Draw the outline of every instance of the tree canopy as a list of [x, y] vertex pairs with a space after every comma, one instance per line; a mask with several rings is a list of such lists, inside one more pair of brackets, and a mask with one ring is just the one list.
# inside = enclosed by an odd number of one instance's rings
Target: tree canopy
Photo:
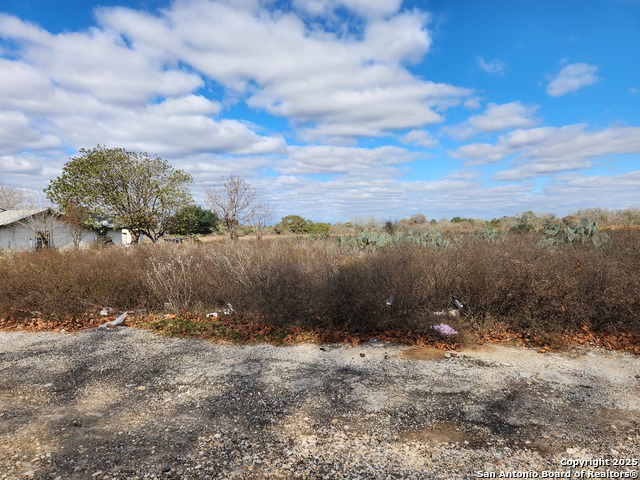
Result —
[[195, 205], [188, 205], [182, 208], [171, 218], [168, 230], [170, 233], [178, 235], [193, 235], [202, 234], [204, 235], [212, 233], [217, 230], [220, 219], [212, 212], [194, 204]]
[[282, 218], [280, 223], [283, 229], [292, 233], [298, 234], [305, 233], [307, 225], [307, 221], [302, 217], [298, 215], [289, 215]]
[[188, 186], [192, 181], [192, 177], [184, 171], [175, 169], [165, 160], [145, 153], [130, 152], [122, 148], [108, 148], [99, 145], [92, 149], [81, 149], [79, 156], [71, 158], [64, 166], [62, 174], [51, 182], [45, 190], [47, 197], [63, 211], [84, 206], [92, 217], [107, 219], [114, 223], [130, 230], [136, 242], [142, 234], [155, 242], [164, 234], [173, 215], [183, 207], [193, 202]]
[[282, 230], [297, 234], [307, 233], [317, 235], [328, 235], [330, 226], [328, 223], [322, 222], [315, 223], [298, 215], [289, 215], [282, 218], [278, 227]]

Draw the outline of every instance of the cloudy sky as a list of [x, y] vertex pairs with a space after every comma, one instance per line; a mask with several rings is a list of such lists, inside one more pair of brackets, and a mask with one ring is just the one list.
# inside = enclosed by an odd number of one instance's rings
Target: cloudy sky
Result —
[[204, 205], [203, 189], [214, 186], [221, 175], [242, 174], [276, 210], [276, 217], [295, 213], [318, 222], [368, 218], [393, 219], [421, 212], [430, 218], [461, 216], [487, 219], [531, 210], [564, 214], [586, 207], [622, 208], [640, 205], [640, 2], [636, 0], [441, 0], [404, 2], [391, 0], [0, 0], [0, 180], [10, 186], [41, 190], [79, 149], [103, 145], [156, 154], [194, 175], [193, 196]]

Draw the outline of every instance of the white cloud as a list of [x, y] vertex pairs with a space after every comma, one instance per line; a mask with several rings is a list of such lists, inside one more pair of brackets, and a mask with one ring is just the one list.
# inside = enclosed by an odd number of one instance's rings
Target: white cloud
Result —
[[269, 180], [269, 186], [279, 194], [271, 200], [277, 211], [277, 217], [295, 213], [318, 221], [325, 220], [359, 218], [374, 218], [381, 219], [406, 217], [408, 212], [422, 212], [429, 218], [467, 216], [487, 219], [520, 213], [529, 210], [565, 215], [585, 206], [596, 206], [604, 208], [624, 208], [637, 205], [637, 194], [640, 183], [640, 170], [619, 175], [605, 176], [585, 176], [577, 173], [563, 178], [550, 180], [541, 191], [531, 182], [507, 183], [487, 186], [477, 174], [470, 172], [448, 175], [429, 181], [406, 181], [396, 178], [368, 178], [346, 176], [334, 177], [327, 181], [299, 176], [283, 176]]
[[579, 209], [594, 207], [613, 209], [633, 207], [638, 207], [638, 190], [640, 186], [640, 170], [610, 176], [598, 175], [589, 176], [576, 174], [553, 180], [546, 184], [541, 195], [545, 202], [549, 205], [556, 205], [562, 214], [573, 212]]
[[[354, 33], [307, 21], [292, 10], [280, 11], [257, 1], [235, 2], [198, 0], [175, 3], [156, 14], [124, 8], [97, 8], [98, 25], [83, 31], [52, 34], [37, 26], [8, 15], [0, 14], [0, 37], [8, 39], [12, 54], [0, 60], [0, 111], [21, 113], [20, 121], [5, 130], [7, 139], [0, 142], [0, 154], [13, 154], [24, 148], [65, 148], [70, 150], [101, 144], [157, 153], [172, 160], [199, 153], [249, 155], [282, 154], [287, 146], [281, 134], [259, 134], [257, 125], [219, 117], [225, 113], [222, 105], [230, 98], [246, 102], [250, 107], [288, 119], [300, 139], [315, 142], [328, 140], [344, 146], [358, 137], [383, 136], [398, 130], [412, 130], [444, 121], [443, 111], [464, 101], [472, 91], [450, 85], [430, 82], [412, 75], [404, 66], [421, 59], [431, 47], [428, 14], [415, 10], [400, 11], [400, 1], [328, 0], [324, 2], [298, 2], [298, 9], [310, 10], [314, 4], [332, 11], [345, 7], [361, 17], [361, 29]], [[218, 101], [206, 98], [200, 92], [206, 81], [224, 89]], [[431, 138], [416, 139], [417, 143], [432, 144]], [[300, 159], [292, 159], [288, 168], [292, 168]]]
[[499, 75], [503, 75], [505, 71], [506, 67], [506, 63], [498, 59], [494, 59], [488, 62], [482, 57], [476, 57], [478, 63], [478, 67], [482, 70], [488, 73]]
[[[443, 121], [440, 111], [462, 102], [471, 90], [421, 80], [410, 74], [403, 65], [419, 61], [430, 49], [431, 39], [426, 26], [430, 17], [417, 10], [398, 12], [399, 2], [381, 1], [372, 4], [380, 15], [367, 16], [360, 36], [347, 32], [324, 29], [317, 24], [310, 26], [293, 12], [271, 11], [254, 5], [252, 9], [240, 9], [222, 2], [197, 2], [176, 3], [159, 18], [120, 8], [100, 10], [100, 21], [110, 30], [123, 35], [130, 40], [136, 51], [149, 52], [166, 62], [181, 62], [189, 65], [203, 75], [242, 95], [247, 95], [246, 101], [251, 106], [288, 119], [308, 139], [381, 135], [396, 129], [415, 128]], [[297, 6], [306, 11], [324, 12], [337, 6], [339, 2], [298, 2]], [[370, 2], [351, 1], [339, 3], [353, 9], [369, 7]]]
[[469, 164], [476, 165], [495, 163], [513, 157], [516, 167], [498, 172], [494, 177], [499, 180], [520, 180], [587, 168], [591, 165], [592, 159], [623, 154], [640, 154], [640, 127], [613, 127], [601, 130], [588, 130], [582, 123], [563, 127], [545, 127], [523, 130], [516, 130], [500, 137], [495, 144], [481, 143], [465, 145], [451, 154], [455, 157], [467, 159]]
[[425, 148], [432, 148], [438, 145], [439, 141], [427, 132], [423, 130], [413, 130], [400, 137], [400, 141], [405, 144], [410, 144], [417, 145], [421, 146]]
[[204, 82], [198, 75], [173, 68], [169, 68], [138, 51], [130, 49], [120, 37], [107, 31], [94, 28], [82, 33], [63, 33], [54, 35], [11, 17], [0, 15], [0, 29], [4, 36], [20, 42], [22, 60], [35, 67], [51, 81], [66, 91], [89, 94], [99, 101], [130, 106], [142, 105], [155, 96], [170, 96], [187, 94], [201, 86]]
[[317, 16], [327, 16], [334, 12], [337, 8], [342, 7], [346, 8], [364, 18], [372, 18], [385, 17], [397, 12], [401, 5], [401, 0], [294, 0], [293, 4], [296, 9], [308, 15]]
[[[297, 213], [317, 221], [360, 217], [397, 218], [409, 211], [422, 211], [428, 216], [496, 216], [553, 205], [549, 210], [579, 207], [596, 197], [608, 207], [637, 203], [638, 172], [609, 177], [586, 177], [580, 173], [597, 159], [640, 152], [640, 127], [614, 127], [594, 130], [584, 125], [538, 128], [537, 107], [519, 102], [485, 104], [477, 91], [419, 77], [410, 70], [432, 50], [431, 17], [418, 9], [402, 9], [401, 0], [293, 0], [292, 4], [263, 0], [191, 0], [173, 2], [159, 13], [104, 7], [96, 10], [98, 25], [82, 31], [53, 34], [37, 26], [0, 13], [0, 176], [7, 181], [40, 191], [59, 172], [70, 150], [101, 144], [157, 153], [196, 176], [195, 196], [203, 202], [202, 189], [230, 172], [246, 176], [283, 214]], [[413, 169], [426, 176], [459, 163], [448, 158], [429, 157], [437, 169], [422, 170], [424, 155], [412, 150], [438, 148], [438, 140], [427, 131], [444, 122], [449, 109], [456, 106], [478, 110], [463, 123], [446, 129], [455, 139], [515, 129], [491, 142], [466, 144], [451, 154], [467, 161], [463, 169], [421, 182], [407, 179]], [[562, 95], [597, 82], [595, 65], [566, 65], [548, 85], [549, 95]], [[281, 133], [230, 116], [246, 108], [285, 119], [292, 128]], [[505, 74], [507, 66], [502, 60], [477, 57], [477, 67], [493, 75]], [[387, 136], [412, 147], [378, 146], [378, 140], [358, 142], [358, 138]], [[314, 143], [308, 146], [287, 146], [283, 134]], [[543, 190], [528, 179], [545, 176]], [[506, 182], [486, 183], [486, 175], [497, 170], [492, 179]], [[497, 164], [485, 170], [480, 165]]]
[[470, 138], [480, 132], [495, 132], [502, 131], [514, 128], [524, 128], [533, 126], [539, 123], [540, 120], [534, 117], [539, 106], [534, 105], [526, 106], [516, 101], [504, 104], [489, 103], [484, 113], [472, 116], [464, 122], [458, 125], [451, 127], [445, 127], [443, 130], [457, 140], [464, 140]]
[[10, 174], [24, 174], [37, 175], [41, 173], [42, 167], [38, 158], [32, 158], [30, 159], [25, 156], [19, 155], [0, 155], [0, 173], [5, 175]]
[[176, 98], [169, 98], [157, 104], [151, 105], [148, 110], [151, 114], [162, 116], [185, 115], [215, 115], [220, 112], [221, 106], [218, 102], [214, 102], [200, 95], [187, 95], [187, 96]]
[[[220, 103], [192, 93], [204, 84], [199, 74], [181, 70], [145, 51], [130, 47], [113, 31], [94, 28], [86, 32], [53, 35], [35, 26], [6, 15], [0, 15], [0, 34], [19, 43], [14, 59], [0, 58], [0, 124], [7, 123], [0, 137], [0, 154], [13, 154], [25, 149], [80, 148], [101, 144], [147, 151], [172, 157], [200, 151], [259, 154], [285, 151], [285, 142], [280, 135], [263, 136], [254, 131], [255, 126], [240, 121], [214, 118], [222, 112]], [[138, 14], [136, 21], [148, 17]]]
[[46, 150], [58, 148], [63, 145], [58, 138], [52, 135], [41, 133], [29, 118], [20, 112], [6, 112], [0, 111], [0, 152], [5, 153], [18, 153], [23, 150]]
[[369, 149], [353, 147], [341, 147], [321, 145], [311, 146], [290, 146], [288, 150], [289, 158], [277, 167], [277, 171], [284, 175], [349, 173], [355, 176], [388, 176], [393, 173], [388, 168], [410, 162], [416, 159], [416, 154], [400, 147], [388, 146]]
[[489, 103], [484, 114], [474, 116], [470, 117], [467, 121], [469, 125], [476, 130], [484, 132], [493, 132], [505, 130], [513, 128], [523, 128], [532, 126], [540, 122], [534, 116], [538, 106], [526, 106], [516, 101], [504, 104]]
[[471, 97], [467, 99], [466, 99], [463, 104], [465, 108], [469, 109], [470, 110], [474, 110], [480, 108], [482, 104], [482, 98], [478, 97]]
[[203, 115], [178, 115], [162, 116], [155, 114], [151, 106], [150, 111], [138, 112], [117, 111], [115, 118], [111, 117], [95, 118], [92, 123], [88, 124], [85, 117], [80, 115], [66, 115], [57, 117], [53, 123], [55, 128], [66, 136], [70, 144], [81, 146], [92, 145], [100, 143], [109, 146], [123, 146], [132, 150], [152, 152], [172, 159], [188, 153], [201, 152], [251, 154], [271, 153], [284, 151], [285, 143], [281, 137], [276, 135], [268, 137], [257, 135], [247, 124], [234, 120], [215, 120]]
[[553, 97], [561, 96], [581, 89], [582, 88], [595, 84], [599, 79], [596, 74], [598, 69], [596, 66], [583, 63], [575, 63], [564, 66], [556, 76], [549, 83], [546, 90], [549, 95]]

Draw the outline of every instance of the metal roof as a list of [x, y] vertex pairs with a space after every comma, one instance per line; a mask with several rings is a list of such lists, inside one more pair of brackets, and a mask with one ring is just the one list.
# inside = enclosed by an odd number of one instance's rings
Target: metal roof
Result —
[[0, 227], [14, 223], [34, 215], [50, 210], [49, 208], [37, 208], [35, 209], [22, 209], [12, 210], [0, 211]]

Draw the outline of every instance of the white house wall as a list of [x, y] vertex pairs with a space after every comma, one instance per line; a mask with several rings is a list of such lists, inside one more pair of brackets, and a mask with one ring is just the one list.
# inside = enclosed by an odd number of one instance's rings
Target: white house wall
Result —
[[33, 231], [29, 228], [20, 224], [13, 224], [0, 227], [0, 249], [11, 250], [30, 250], [35, 248], [35, 243]]
[[[33, 250], [36, 248], [36, 236], [32, 228], [25, 224], [18, 222], [12, 224], [0, 226], [0, 250], [14, 250], [18, 251]], [[55, 220], [50, 240], [50, 247], [61, 249], [69, 248], [73, 246], [73, 238], [67, 225], [63, 221]], [[106, 235], [112, 239], [114, 245], [129, 245], [131, 242], [131, 235], [127, 230], [109, 229]], [[81, 238], [80, 246], [88, 246], [97, 244], [98, 234], [96, 230], [87, 230], [83, 231]]]

